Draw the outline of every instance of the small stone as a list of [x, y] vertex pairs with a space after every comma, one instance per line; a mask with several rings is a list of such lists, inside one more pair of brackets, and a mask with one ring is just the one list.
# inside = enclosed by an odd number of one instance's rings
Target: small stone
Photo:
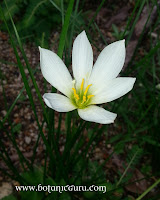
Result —
[[31, 140], [31, 138], [27, 136], [26, 135], [25, 140], [26, 144], [30, 144]]
[[6, 80], [3, 80], [3, 84], [5, 85], [7, 83]]
[[6, 182], [2, 183], [2, 186], [0, 188], [0, 199], [4, 198], [6, 196], [10, 195], [12, 193], [13, 189], [11, 184]]
[[95, 152], [95, 160], [101, 160], [99, 159], [103, 158], [103, 154], [101, 152], [97, 152], [96, 154]]
[[104, 160], [102, 159], [100, 159], [99, 163], [102, 164], [104, 163]]
[[27, 69], [24, 70], [27, 75], [29, 73]]
[[96, 148], [95, 151], [97, 153], [101, 152], [100, 148]]
[[129, 144], [128, 147], [128, 149], [132, 149], [132, 144]]

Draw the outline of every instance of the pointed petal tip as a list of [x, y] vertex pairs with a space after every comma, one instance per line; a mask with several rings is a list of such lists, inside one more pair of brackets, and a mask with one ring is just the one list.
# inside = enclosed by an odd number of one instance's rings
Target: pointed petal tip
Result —
[[137, 78], [133, 77], [134, 82], [137, 80], [135, 79]]
[[124, 44], [125, 46], [125, 39], [122, 40]]
[[136, 78], [134, 77], [132, 78], [133, 84], [132, 89], [136, 81]]
[[46, 100], [47, 93], [45, 93], [42, 97], [45, 102], [46, 102], [47, 98]]
[[132, 78], [132, 83], [134, 86], [134, 84], [136, 80], [136, 78], [134, 77], [129, 77], [131, 81]]
[[110, 123], [114, 123], [117, 116], [117, 114], [115, 113], [111, 113], [115, 115], [112, 116], [112, 121], [111, 119]]
[[39, 46], [38, 45], [39, 51], [41, 51], [41, 47]]
[[86, 36], [86, 33], [84, 29], [80, 34], [85, 34]]
[[85, 30], [84, 30], [77, 36], [86, 37], [87, 37]]
[[115, 115], [113, 120], [113, 124], [115, 120], [117, 116], [117, 115], [118, 114], [114, 113]]
[[123, 45], [125, 45], [125, 39], [121, 40], [118, 41]]
[[117, 41], [110, 44], [114, 44], [115, 43], [123, 46], [124, 44], [125, 46], [125, 39], [124, 39]]

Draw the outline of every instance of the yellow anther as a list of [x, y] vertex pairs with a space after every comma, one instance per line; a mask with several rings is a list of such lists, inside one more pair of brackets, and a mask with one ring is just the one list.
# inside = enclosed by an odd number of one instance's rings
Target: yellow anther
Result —
[[73, 101], [73, 102], [78, 108], [82, 109], [88, 106], [91, 102], [89, 101], [94, 95], [89, 94], [87, 95], [89, 89], [92, 84], [88, 85], [85, 89], [84, 87], [85, 83], [84, 85], [85, 82], [83, 81], [85, 81], [83, 77], [81, 84], [79, 89], [78, 87], [78, 91], [76, 90], [75, 81], [75, 80], [71, 83], [73, 83], [72, 89], [74, 93], [72, 94], [74, 98]]
[[88, 100], [95, 95], [89, 95], [87, 96]]
[[86, 100], [86, 96], [83, 96], [83, 102], [87, 101]]
[[78, 100], [79, 100], [79, 96], [76, 92], [76, 89], [74, 88], [72, 88], [74, 92], [74, 97]]
[[83, 96], [83, 100], [81, 104], [83, 104], [86, 100], [86, 96]]
[[81, 92], [83, 89], [84, 81], [84, 77], [82, 80], [81, 87]]
[[84, 95], [86, 95], [88, 91], [89, 87], [93, 84], [89, 84], [91, 85], [88, 85], [84, 93]]

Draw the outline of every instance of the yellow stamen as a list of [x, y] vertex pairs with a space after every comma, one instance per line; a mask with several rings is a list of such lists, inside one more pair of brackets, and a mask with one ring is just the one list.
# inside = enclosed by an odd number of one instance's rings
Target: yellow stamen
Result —
[[74, 97], [78, 100], [79, 100], [79, 96], [76, 92], [76, 89], [74, 88], [72, 88], [74, 92]]
[[86, 100], [86, 96], [83, 96], [83, 100], [81, 104], [83, 104]]
[[84, 81], [84, 77], [82, 80], [81, 87], [81, 92], [83, 89]]
[[87, 101], [86, 100], [86, 96], [83, 96], [83, 102]]
[[88, 100], [95, 95], [89, 95], [87, 96]]
[[86, 95], [88, 91], [89, 87], [93, 84], [89, 84], [91, 85], [88, 85], [84, 93], [84, 95]]

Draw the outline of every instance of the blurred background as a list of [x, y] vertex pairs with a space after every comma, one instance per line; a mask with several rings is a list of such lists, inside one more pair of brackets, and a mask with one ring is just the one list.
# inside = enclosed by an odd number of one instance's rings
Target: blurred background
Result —
[[[100, 1], [92, 0], [75, 1], [67, 35], [65, 39], [65, 51], [63, 59], [70, 71], [71, 69], [71, 59], [72, 45], [75, 38], [81, 31], [85, 30], [93, 48], [94, 58], [94, 63], [102, 49], [109, 44], [118, 40], [125, 39], [126, 43], [126, 58], [124, 67], [120, 76], [128, 76], [137, 78], [134, 88], [130, 93], [115, 101], [105, 105], [105, 108], [119, 114], [114, 124], [106, 126], [98, 125], [96, 132], [101, 128], [102, 133], [100, 137], [96, 139], [96, 144], [93, 149], [88, 155], [92, 161], [89, 174], [94, 174], [94, 170], [105, 160], [110, 157], [109, 161], [104, 165], [101, 176], [105, 179], [108, 184], [107, 187], [117, 184], [125, 184], [117, 191], [112, 193], [112, 199], [134, 199], [156, 181], [160, 175], [160, 34], [160, 1], [156, 0], [104, 0]], [[61, 30], [64, 23], [64, 19], [69, 2], [69, 0], [8, 0], [0, 2], [4, 15], [0, 11], [0, 117], [1, 139], [0, 144], [1, 148], [0, 169], [0, 199], [14, 192], [13, 186], [18, 183], [9, 177], [5, 172], [8, 168], [2, 158], [5, 150], [7, 152], [14, 166], [19, 167], [19, 158], [17, 154], [16, 147], [9, 136], [10, 132], [19, 149], [27, 160], [31, 159], [33, 148], [37, 140], [39, 131], [32, 108], [25, 89], [22, 76], [18, 67], [19, 64], [10, 39], [10, 34], [15, 42], [19, 58], [22, 64], [31, 89], [39, 121], [43, 124], [43, 132], [46, 133], [46, 125], [44, 122], [41, 105], [27, 69], [27, 65], [19, 44], [18, 38], [20, 38], [31, 70], [34, 75], [37, 84], [41, 95], [51, 91], [51, 86], [43, 79], [39, 65], [39, 55], [38, 46], [52, 50], [57, 53]], [[45, 161], [45, 147], [40, 137], [36, 151], [35, 163], [44, 165]], [[61, 114], [62, 119], [60, 143], [60, 152], [63, 152], [65, 140], [65, 132], [66, 114]], [[160, 191], [158, 185], [143, 199], [160, 199]], [[94, 123], [89, 123], [84, 132], [84, 137], [87, 144], [95, 125]], [[58, 128], [60, 114], [55, 112], [54, 124], [56, 129]], [[11, 21], [11, 16], [15, 24], [15, 28]], [[14, 27], [19, 34], [17, 37]], [[78, 115], [73, 111], [73, 116]], [[5, 23], [9, 24], [7, 28]], [[85, 196], [84, 199], [90, 198]]]

